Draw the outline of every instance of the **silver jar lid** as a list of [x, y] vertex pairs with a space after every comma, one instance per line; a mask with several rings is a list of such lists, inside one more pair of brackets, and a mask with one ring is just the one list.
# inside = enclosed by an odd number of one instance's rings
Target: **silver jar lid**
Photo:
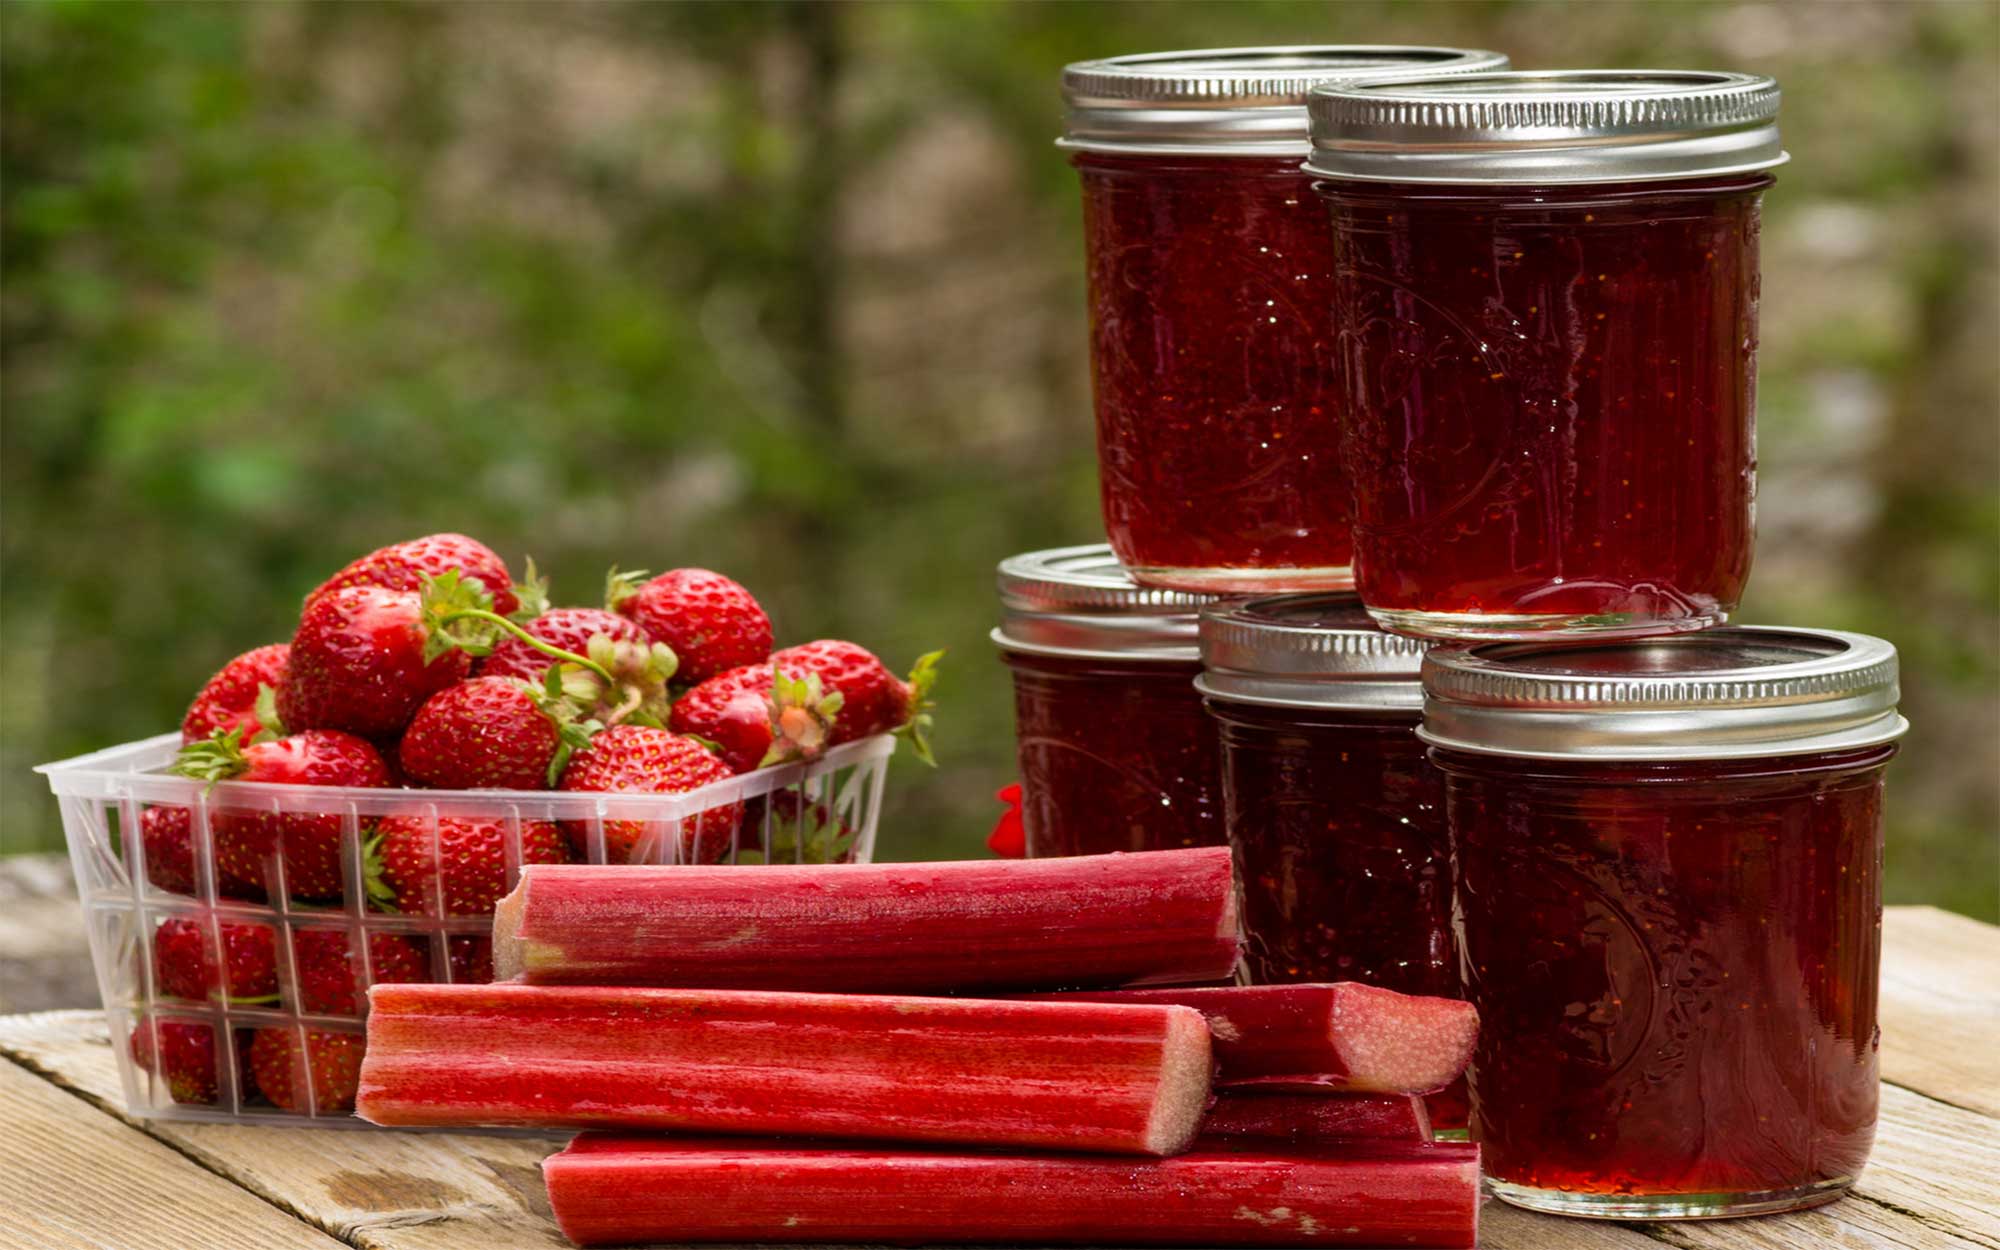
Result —
[[1597, 644], [1505, 643], [1435, 650], [1424, 660], [1424, 722], [1419, 735], [1432, 745], [1485, 754], [1562, 759], [1669, 760], [1764, 757], [1860, 748], [1894, 741], [1908, 726], [1898, 712], [1897, 651], [1885, 640], [1855, 633], [1795, 628], [1737, 626], [1635, 641]]
[[1137, 585], [1104, 543], [1020, 553], [999, 563], [997, 579], [1003, 611], [1002, 624], [991, 632], [992, 640], [1005, 651], [1066, 657], [1192, 663], [1198, 660], [1196, 612], [1216, 599], [1212, 596]]
[[1211, 49], [1130, 55], [1069, 64], [1061, 77], [1067, 119], [1060, 147], [1108, 153], [1305, 156], [1310, 147], [1305, 103], [1311, 88], [1328, 81], [1406, 73], [1431, 76], [1506, 68], [1507, 57], [1493, 52], [1425, 46], [1319, 45]]
[[1418, 673], [1429, 643], [1380, 631], [1352, 592], [1279, 596], [1213, 605], [1201, 613], [1200, 642], [1204, 671], [1195, 684], [1205, 695], [1232, 702], [1297, 708], [1415, 712], [1423, 705]]
[[1330, 84], [1310, 93], [1311, 151], [1305, 169], [1327, 178], [1408, 183], [1545, 185], [1689, 178], [1764, 170], [1786, 162], [1776, 122], [1781, 92], [1772, 78], [1737, 73], [1639, 70], [1594, 70], [1489, 73]]

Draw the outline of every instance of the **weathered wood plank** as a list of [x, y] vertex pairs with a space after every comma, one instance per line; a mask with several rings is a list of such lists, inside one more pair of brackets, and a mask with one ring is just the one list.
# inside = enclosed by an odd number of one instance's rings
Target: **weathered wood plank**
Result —
[[1932, 907], [1894, 907], [1885, 913], [1883, 974], [1880, 1013], [1883, 1034], [1881, 1060], [1884, 1079], [1953, 1105], [2000, 1118], [2000, 975], [2000, 928]]
[[1877, 1141], [1870, 1162], [1855, 1185], [1858, 1197], [1906, 1213], [1982, 1246], [2000, 1249], [2000, 1120], [1950, 1105], [1892, 1085], [1884, 1085]]
[[228, 1180], [209, 1171], [17, 1064], [0, 1058], [0, 1106], [4, 1106], [6, 1130], [0, 1138], [0, 1246], [13, 1250], [102, 1250], [106, 1247], [200, 1247], [226, 1250], [342, 1250], [340, 1243]]
[[[475, 1134], [438, 1134], [202, 1124], [133, 1119], [130, 1124], [306, 1221], [364, 1250], [460, 1250], [501, 1245], [518, 1248], [567, 1246], [550, 1220], [539, 1170], [540, 1160], [560, 1147], [561, 1139]], [[0, 1050], [117, 1118], [125, 1119], [107, 1028], [100, 1013], [69, 1011], [0, 1019]], [[200, 1237], [159, 1244], [202, 1245]]]
[[1662, 1244], [1640, 1227], [1620, 1223], [1575, 1219], [1544, 1215], [1513, 1207], [1491, 1198], [1482, 1207], [1479, 1242], [1483, 1250], [1662, 1250]]

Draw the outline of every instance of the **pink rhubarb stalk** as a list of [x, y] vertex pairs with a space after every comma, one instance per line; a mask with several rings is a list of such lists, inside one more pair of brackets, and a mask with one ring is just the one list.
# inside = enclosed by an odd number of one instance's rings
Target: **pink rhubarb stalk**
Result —
[[1422, 1097], [1390, 1094], [1316, 1094], [1229, 1092], [1219, 1096], [1202, 1123], [1198, 1142], [1203, 1145], [1254, 1141], [1310, 1146], [1365, 1140], [1383, 1140], [1430, 1143], [1433, 1131]]
[[930, 1152], [850, 1146], [584, 1134], [543, 1164], [551, 1208], [563, 1233], [580, 1246], [659, 1242], [1226, 1246], [1474, 1247], [1480, 1192], [1477, 1146], [1371, 1143], [1352, 1152], [1274, 1151], [1199, 1152], [1162, 1160], [1122, 1160], [1076, 1156]]
[[1463, 1073], [1477, 1036], [1477, 1012], [1471, 1004], [1457, 999], [1406, 995], [1355, 982], [1200, 988], [1145, 989], [1033, 996], [1042, 1000], [1053, 1000], [1184, 1005], [1196, 1008], [1207, 1017], [1213, 1034], [1221, 1087], [1308, 1091], [1321, 1089], [1410, 1094], [1439, 1090]]
[[399, 1126], [635, 1127], [732, 1133], [977, 1143], [1078, 1151], [1171, 1154], [1188, 1146], [1208, 1101], [1211, 1061], [1207, 1026], [1197, 1011], [1175, 1007], [704, 990], [496, 985], [386, 984], [373, 986], [357, 1111], [376, 1124]]
[[931, 992], [1185, 983], [1229, 977], [1239, 953], [1239, 930], [1227, 847], [1053, 859], [868, 865], [670, 866], [524, 865], [518, 887], [495, 909], [495, 970], [501, 978], [539, 984], [646, 985], [863, 992]]

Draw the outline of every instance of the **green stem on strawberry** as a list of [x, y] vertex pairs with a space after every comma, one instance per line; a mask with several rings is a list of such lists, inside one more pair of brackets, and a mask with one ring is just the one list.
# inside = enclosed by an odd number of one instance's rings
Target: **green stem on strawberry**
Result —
[[[513, 621], [488, 609], [469, 608], [450, 612], [437, 619], [436, 628], [441, 631], [462, 620], [474, 620], [500, 628], [534, 649], [560, 663], [571, 664], [590, 672], [610, 686], [618, 682], [609, 670], [592, 659], [557, 647], [533, 635]], [[451, 641], [461, 649], [474, 654], [483, 654], [492, 648], [482, 641], [453, 638], [447, 634]]]

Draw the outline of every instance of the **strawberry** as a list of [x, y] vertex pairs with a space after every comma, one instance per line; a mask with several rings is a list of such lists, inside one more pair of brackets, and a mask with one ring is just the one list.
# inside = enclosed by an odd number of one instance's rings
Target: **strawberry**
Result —
[[[302, 928], [294, 931], [293, 937], [299, 982], [298, 993], [302, 1011], [315, 1014], [358, 1015], [360, 1006], [358, 986], [364, 984], [357, 974], [349, 932], [339, 929]], [[383, 932], [370, 932], [367, 945], [370, 974], [365, 984], [429, 981], [429, 959], [422, 941], [407, 935]]]
[[561, 756], [567, 756], [560, 709], [552, 707], [543, 692], [526, 682], [510, 677], [478, 677], [449, 687], [431, 696], [416, 713], [396, 750], [402, 772], [420, 784], [447, 789], [505, 788], [510, 789], [546, 789], [561, 775]]
[[517, 599], [510, 574], [502, 558], [479, 541], [458, 533], [441, 533], [384, 547], [355, 560], [312, 591], [306, 601], [308, 608], [315, 599], [346, 587], [367, 586], [402, 592], [420, 592], [423, 578], [455, 572], [467, 583], [476, 582], [491, 600], [494, 610], [504, 615], [516, 611]]
[[420, 592], [357, 586], [336, 589], [310, 599], [293, 640], [287, 677], [278, 694], [277, 707], [289, 729], [336, 729], [374, 739], [391, 739], [401, 732], [428, 697], [466, 678], [472, 661], [445, 637], [443, 620], [455, 611], [485, 609], [486, 598], [474, 585], [462, 583], [449, 572]]
[[[307, 1028], [302, 1051], [298, 1030], [289, 1027], [257, 1029], [248, 1052], [256, 1085], [273, 1104], [287, 1111], [302, 1113], [314, 1108], [319, 1115], [341, 1114], [353, 1110], [364, 1043], [361, 1034]], [[308, 1105], [306, 1085], [310, 1070], [312, 1104]]]
[[211, 1106], [219, 1098], [213, 1027], [206, 1024], [157, 1019], [141, 1015], [128, 1042], [133, 1063], [143, 1070], [155, 1072], [165, 1083], [174, 1103]]
[[485, 984], [494, 981], [491, 937], [476, 936], [455, 936], [448, 938], [451, 982], [459, 984]]
[[143, 845], [147, 879], [156, 889], [191, 896], [195, 891], [193, 852], [192, 813], [187, 807], [172, 805], [159, 805], [145, 808], [140, 814], [140, 834]]
[[[524, 623], [526, 633], [559, 649], [585, 655], [594, 636], [603, 634], [615, 642], [645, 643], [649, 640], [645, 631], [625, 616], [595, 608], [559, 608], [544, 613]], [[476, 667], [477, 676], [516, 677], [539, 685], [547, 668], [556, 661], [521, 639], [509, 636], [498, 641]]]
[[936, 666], [942, 652], [933, 652], [919, 658], [908, 680], [897, 678], [875, 655], [854, 643], [836, 640], [820, 640], [778, 651], [773, 657], [774, 664], [790, 675], [817, 676], [826, 690], [841, 695], [839, 720], [831, 735], [833, 745], [893, 730], [907, 736], [921, 759], [932, 760], [927, 738], [931, 722], [929, 692], [936, 680]]
[[[558, 788], [570, 792], [681, 793], [732, 777], [731, 769], [697, 741], [662, 729], [621, 724], [602, 731], [572, 757]], [[741, 805], [733, 804], [684, 819], [680, 832], [680, 858], [684, 861], [715, 862], [727, 856], [740, 821]], [[606, 860], [612, 864], [653, 858], [650, 840], [659, 831], [645, 820], [607, 819], [602, 822]], [[587, 858], [587, 826], [582, 821], [564, 821], [563, 828], [578, 859]]]
[[[427, 820], [419, 816], [389, 816], [379, 822], [369, 856], [369, 895], [372, 901], [410, 915], [488, 915], [509, 887], [506, 820], [439, 814], [433, 837]], [[548, 821], [521, 820], [519, 863], [563, 863], [569, 860], [568, 848], [558, 828]]]
[[637, 623], [652, 640], [671, 646], [679, 659], [678, 681], [693, 686], [727, 669], [764, 662], [772, 652], [773, 632], [769, 617], [746, 588], [725, 576], [702, 568], [675, 569], [641, 582], [646, 573], [612, 571], [608, 582], [607, 606]]
[[[202, 1001], [216, 995], [223, 988], [215, 954], [215, 940], [206, 915], [172, 917], [159, 923], [153, 937], [154, 980], [159, 993]], [[229, 1000], [238, 1003], [274, 1002], [278, 991], [275, 933], [269, 925], [224, 921], [219, 924]]]
[[[310, 900], [339, 898], [343, 885], [340, 861], [342, 818], [338, 812], [272, 812], [252, 806], [218, 805], [210, 811], [218, 878], [267, 893], [277, 882], [266, 873], [271, 854], [281, 850], [285, 881], [292, 896]], [[211, 782], [230, 780], [308, 786], [387, 787], [390, 772], [373, 746], [360, 738], [333, 730], [305, 730], [277, 740], [244, 745], [234, 729], [209, 740], [183, 747], [172, 771]]]
[[245, 740], [256, 737], [261, 728], [255, 709], [260, 686], [282, 687], [286, 677], [289, 646], [281, 643], [260, 647], [233, 658], [205, 684], [185, 714], [181, 729], [184, 743], [206, 739], [216, 731], [242, 726]]

